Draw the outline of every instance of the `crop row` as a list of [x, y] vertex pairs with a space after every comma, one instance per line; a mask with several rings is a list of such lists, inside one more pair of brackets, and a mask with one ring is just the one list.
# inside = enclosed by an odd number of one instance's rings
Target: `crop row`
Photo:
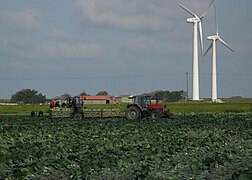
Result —
[[107, 120], [96, 119], [85, 121], [78, 121], [65, 119], [56, 121], [43, 118], [33, 118], [21, 116], [0, 116], [0, 178], [17, 178], [38, 179], [42, 178], [51, 179], [83, 179], [87, 178], [94, 179], [166, 179], [173, 178], [180, 179], [199, 178], [197, 179], [208, 178], [220, 179], [235, 178], [241, 176], [251, 176], [252, 170], [252, 114], [248, 113], [239, 114], [227, 113], [213, 113], [209, 114], [184, 114], [176, 115], [172, 120], [166, 120], [162, 119], [154, 121], [147, 120], [135, 121], [128, 121], [124, 119], [105, 119]]

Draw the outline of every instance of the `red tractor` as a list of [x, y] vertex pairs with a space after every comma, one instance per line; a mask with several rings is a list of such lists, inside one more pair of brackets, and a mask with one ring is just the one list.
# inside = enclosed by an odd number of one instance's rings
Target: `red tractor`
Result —
[[153, 119], [161, 118], [165, 117], [166, 118], [170, 118], [173, 114], [169, 112], [168, 107], [167, 109], [166, 105], [160, 104], [152, 104], [151, 101], [151, 96], [145, 95], [142, 95], [138, 96], [132, 96], [131, 98], [133, 99], [133, 103], [127, 105], [126, 118], [129, 120], [134, 120], [141, 119], [145, 117]]

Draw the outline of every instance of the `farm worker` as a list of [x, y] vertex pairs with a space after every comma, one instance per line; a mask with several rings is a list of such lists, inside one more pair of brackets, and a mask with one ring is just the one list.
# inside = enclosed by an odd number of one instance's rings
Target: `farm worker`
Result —
[[62, 103], [61, 107], [66, 107], [67, 105], [67, 101], [66, 100]]
[[72, 104], [71, 102], [72, 107], [76, 107], [76, 98], [75, 96], [72, 100]]
[[60, 105], [59, 101], [56, 101], [55, 107], [60, 107]]
[[77, 110], [76, 102], [76, 98], [75, 96], [72, 100], [72, 105], [71, 105], [74, 110], [75, 113]]
[[50, 103], [50, 108], [53, 108], [55, 105], [55, 101], [53, 99]]

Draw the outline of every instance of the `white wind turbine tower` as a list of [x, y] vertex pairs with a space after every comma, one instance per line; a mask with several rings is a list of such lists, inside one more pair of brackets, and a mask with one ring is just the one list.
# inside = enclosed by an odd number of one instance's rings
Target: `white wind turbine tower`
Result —
[[202, 19], [204, 18], [212, 4], [213, 4], [214, 0], [211, 1], [211, 2], [205, 11], [201, 16], [199, 16], [195, 13], [190, 10], [184, 6], [178, 3], [177, 4], [183, 9], [191, 15], [193, 16], [192, 18], [188, 18], [187, 21], [188, 23], [192, 23], [194, 24], [193, 33], [193, 72], [192, 84], [193, 82], [192, 91], [192, 100], [199, 100], [199, 76], [198, 57], [198, 32], [199, 32], [201, 48], [201, 55], [203, 55], [203, 44], [202, 25]]
[[217, 60], [216, 55], [216, 43], [218, 40], [226, 47], [233, 52], [235, 52], [219, 35], [217, 22], [216, 17], [216, 8], [214, 4], [215, 19], [216, 33], [217, 34], [210, 36], [207, 37], [208, 40], [212, 40], [212, 42], [207, 50], [204, 54], [204, 56], [206, 55], [211, 48], [213, 48], [212, 61], [212, 101], [214, 102], [218, 102], [217, 97], [217, 70], [216, 63], [217, 65], [216, 58]]

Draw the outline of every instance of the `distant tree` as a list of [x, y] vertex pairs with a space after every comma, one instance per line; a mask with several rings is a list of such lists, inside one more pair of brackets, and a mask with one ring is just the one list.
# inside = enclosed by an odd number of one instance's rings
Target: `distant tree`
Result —
[[79, 95], [82, 96], [89, 96], [84, 89]]
[[168, 97], [167, 101], [170, 102], [177, 102], [184, 98], [183, 94], [184, 96], [184, 91], [175, 91], [167, 93], [167, 99]]
[[150, 93], [146, 93], [149, 95], [154, 99], [162, 100], [168, 102], [177, 102], [184, 98], [184, 93], [185, 95], [184, 91], [171, 91], [173, 92], [167, 91], [158, 90]]
[[58, 99], [65, 100], [71, 98], [71, 95], [67, 93], [63, 93], [65, 94], [55, 97], [54, 99]]
[[22, 89], [11, 96], [11, 100], [12, 102], [16, 102], [21, 101], [25, 103], [32, 103], [30, 104], [42, 103], [46, 102], [46, 96], [41, 94], [42, 93], [37, 93], [39, 92], [33, 89]]
[[96, 95], [99, 96], [105, 96], [109, 95], [108, 92], [103, 90], [103, 91], [98, 92]]
[[230, 98], [242, 98], [242, 96], [233, 96]]

